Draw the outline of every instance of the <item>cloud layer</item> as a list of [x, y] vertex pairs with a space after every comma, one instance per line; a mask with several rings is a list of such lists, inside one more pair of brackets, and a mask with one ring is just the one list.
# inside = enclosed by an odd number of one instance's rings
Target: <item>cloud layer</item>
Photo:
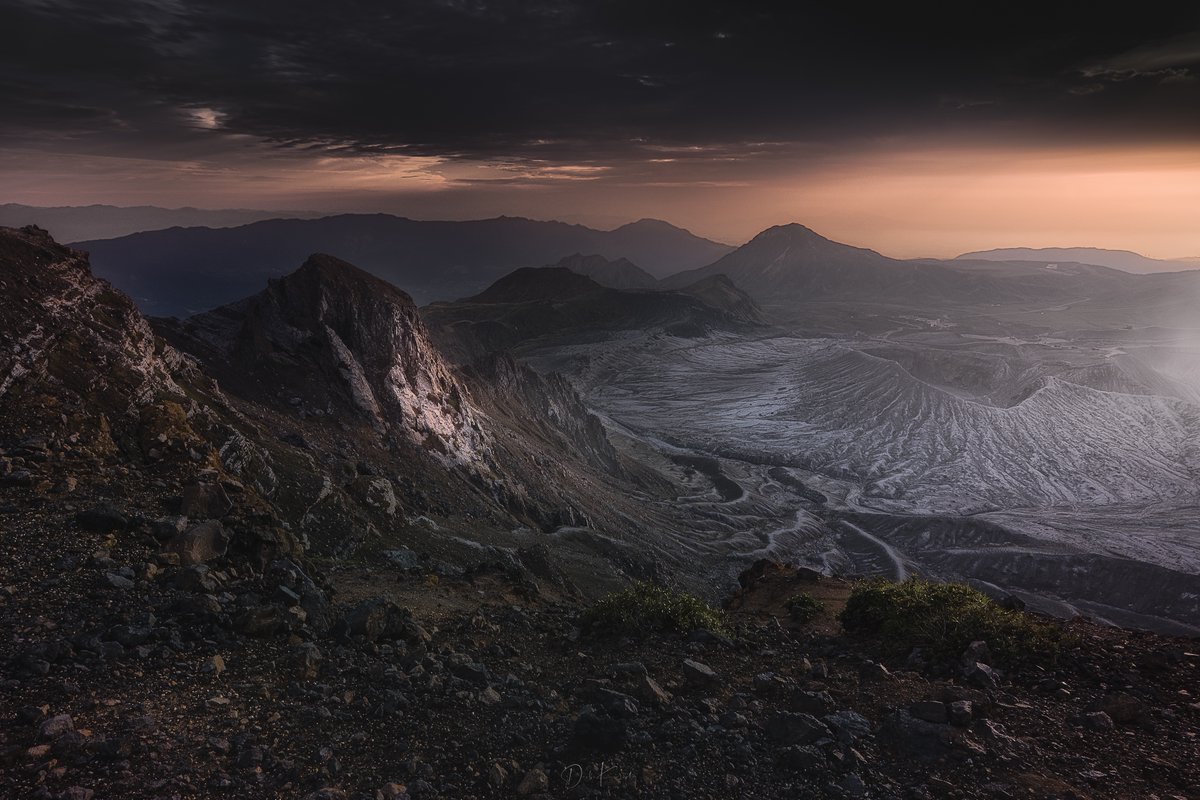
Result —
[[385, 192], [408, 199], [443, 192], [434, 206], [459, 214], [537, 206], [514, 192], [567, 193], [589, 212], [619, 215], [618, 196], [663, 200], [688, 189], [723, 197], [757, 187], [775, 189], [780, 176], [825, 175], [850, 163], [898, 153], [943, 148], [1159, 148], [1200, 139], [1200, 7], [1148, 12], [1040, 8], [1025, 15], [1010, 5], [950, 4], [929, 12], [904, 4], [869, 12], [854, 4], [616, 0], [552, 2], [548, 0], [345, 0], [9, 0], [0, 9], [0, 155], [18, 199], [63, 198], [70, 180], [114, 189], [110, 201], [166, 202], [172, 175], [186, 177], [200, 204], [246, 205], [275, 191], [282, 206], [355, 204], [332, 195]]

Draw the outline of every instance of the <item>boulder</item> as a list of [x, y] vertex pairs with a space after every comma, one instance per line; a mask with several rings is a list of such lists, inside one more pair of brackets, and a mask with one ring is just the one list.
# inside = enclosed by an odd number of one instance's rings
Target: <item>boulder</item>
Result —
[[945, 703], [937, 701], [926, 700], [916, 702], [910, 705], [909, 712], [915, 718], [930, 723], [941, 724], [949, 721], [949, 710]]
[[689, 659], [684, 659], [681, 667], [684, 678], [690, 683], [699, 686], [710, 686], [719, 683], [719, 676], [708, 666], [700, 662]]
[[76, 513], [76, 523], [85, 530], [98, 533], [107, 533], [127, 529], [130, 520], [119, 510], [111, 504], [104, 503]]
[[549, 779], [546, 773], [542, 769], [536, 768], [527, 772], [517, 786], [517, 794], [521, 796], [525, 796], [545, 793], [549, 787]]
[[75, 729], [72, 717], [67, 714], [60, 714], [47, 718], [41, 722], [38, 727], [38, 739], [42, 741], [48, 741], [53, 740]]
[[370, 641], [382, 639], [423, 639], [427, 641], [428, 634], [422, 635], [423, 631], [412, 621], [411, 612], [384, 598], [376, 598], [364, 601], [347, 612], [334, 624], [333, 633], [340, 638], [348, 638], [360, 636]]
[[821, 739], [832, 737], [828, 727], [813, 715], [800, 712], [787, 712], [781, 711], [773, 714], [768, 720], [766, 727], [767, 735], [773, 740], [783, 745], [809, 745]]
[[178, 553], [181, 566], [191, 566], [204, 563], [225, 554], [231, 537], [222, 524], [215, 520], [208, 520], [189, 527], [172, 539], [168, 546], [168, 552]]

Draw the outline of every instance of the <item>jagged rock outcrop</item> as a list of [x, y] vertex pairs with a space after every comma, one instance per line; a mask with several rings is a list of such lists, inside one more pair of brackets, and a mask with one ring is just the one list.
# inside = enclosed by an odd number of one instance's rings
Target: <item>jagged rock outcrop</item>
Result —
[[0, 348], [0, 408], [8, 415], [33, 413], [45, 407], [38, 397], [51, 396], [58, 403], [86, 400], [89, 414], [108, 414], [110, 423], [135, 421], [140, 409], [161, 396], [184, 396], [172, 374], [184, 366], [180, 355], [160, 340], [127, 297], [113, 289], [108, 283], [93, 276], [84, 253], [57, 244], [44, 230], [31, 226], [17, 230], [0, 228], [0, 285], [4, 299], [0, 306], [0, 326], [7, 344]]
[[319, 415], [354, 410], [379, 433], [408, 440], [449, 461], [482, 470], [491, 457], [482, 422], [466, 397], [466, 392], [431, 345], [411, 297], [395, 287], [329, 255], [312, 255], [297, 272], [271, 282], [266, 290], [246, 300], [193, 317], [177, 325], [177, 332], [211, 348], [210, 360], [221, 361], [224, 376], [241, 370], [260, 392], [275, 386], [273, 401], [309, 407]]

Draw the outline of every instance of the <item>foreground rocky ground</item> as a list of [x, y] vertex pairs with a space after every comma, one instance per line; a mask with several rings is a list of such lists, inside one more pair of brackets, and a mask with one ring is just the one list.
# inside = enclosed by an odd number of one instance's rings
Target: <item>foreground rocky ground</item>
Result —
[[[745, 587], [731, 602], [731, 637], [704, 631], [631, 637], [580, 629], [580, 608], [520, 563], [491, 560], [462, 571], [432, 565], [411, 551], [395, 551], [387, 564], [330, 566], [322, 577], [313, 563], [241, 556], [224, 540], [237, 521], [236, 484], [204, 481], [103, 498], [82, 486], [70, 492], [39, 494], [24, 477], [46, 472], [35, 442], [9, 451], [0, 525], [0, 660], [0, 796], [33, 798], [234, 797], [394, 798], [399, 797], [947, 797], [1175, 798], [1200, 796], [1200, 644], [1079, 623], [1057, 667], [1002, 674], [987, 668], [987, 648], [976, 647], [964, 663], [880, 662], [875, 643], [841, 634], [833, 615], [847, 594], [846, 584], [768, 565], [744, 576]], [[826, 613], [806, 626], [791, 626], [782, 602], [802, 588], [824, 602]]]

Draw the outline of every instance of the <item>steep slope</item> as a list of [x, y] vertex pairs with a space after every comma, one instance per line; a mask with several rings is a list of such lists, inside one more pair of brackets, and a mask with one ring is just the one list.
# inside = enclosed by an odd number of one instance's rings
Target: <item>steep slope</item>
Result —
[[1185, 271], [1200, 268], [1197, 263], [1185, 259], [1171, 260], [1149, 258], [1133, 251], [1083, 247], [1070, 248], [1002, 248], [964, 253], [956, 258], [962, 260], [1011, 261], [1049, 263], [1076, 263], [1097, 265], [1136, 274]]
[[170, 373], [180, 365], [176, 353], [163, 349], [148, 325], [127, 298], [91, 275], [85, 254], [57, 245], [45, 230], [28, 226], [18, 231], [0, 228], [0, 279], [3, 283], [5, 301], [0, 304], [0, 328], [12, 344], [0, 353], [0, 395], [13, 411], [34, 393], [62, 389], [79, 398], [90, 394], [94, 408], [131, 413], [160, 393], [181, 394]]
[[625, 258], [610, 260], [598, 255], [584, 255], [577, 253], [563, 258], [554, 266], [568, 269], [576, 273], [589, 277], [597, 283], [610, 288], [626, 290], [649, 289], [656, 288], [658, 280]]
[[596, 253], [608, 258], [627, 258], [651, 271], [669, 272], [699, 266], [728, 251], [726, 247], [664, 225], [634, 225], [612, 231], [600, 231], [582, 226], [507, 217], [463, 222], [411, 220], [382, 214], [356, 214], [309, 220], [271, 220], [227, 229], [175, 228], [77, 244], [90, 252], [95, 271], [132, 296], [144, 311], [157, 315], [184, 316], [231, 302], [255, 292], [269, 278], [284, 275], [313, 252], [330, 253], [409, 291], [421, 304], [436, 299], [447, 300], [475, 293], [514, 268], [552, 263], [570, 253]]

